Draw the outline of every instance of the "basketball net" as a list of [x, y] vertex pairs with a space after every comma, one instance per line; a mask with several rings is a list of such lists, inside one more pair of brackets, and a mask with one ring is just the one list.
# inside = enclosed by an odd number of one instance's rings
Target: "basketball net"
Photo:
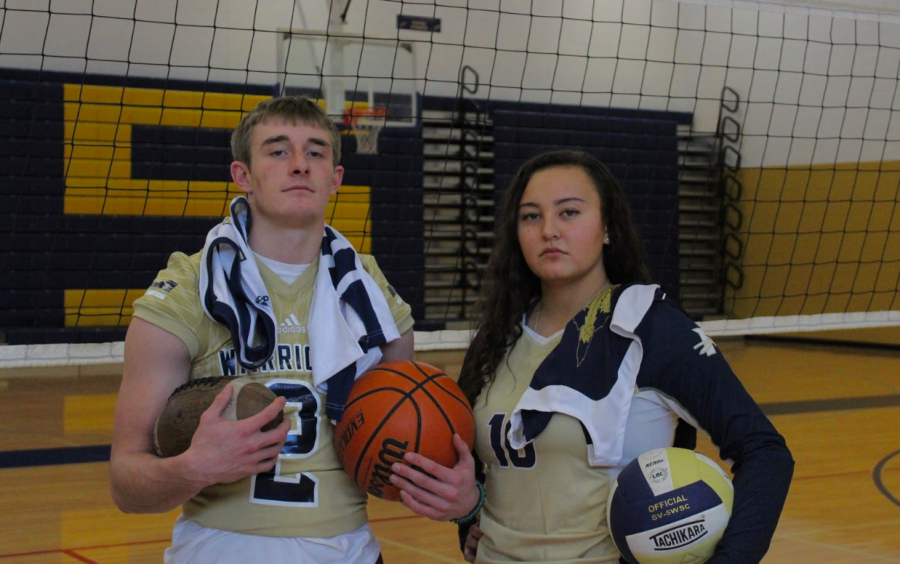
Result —
[[387, 108], [374, 106], [365, 108], [351, 108], [347, 117], [349, 120], [349, 125], [353, 132], [356, 139], [358, 154], [377, 154], [377, 144], [379, 135], [385, 124], [386, 120], [386, 112]]

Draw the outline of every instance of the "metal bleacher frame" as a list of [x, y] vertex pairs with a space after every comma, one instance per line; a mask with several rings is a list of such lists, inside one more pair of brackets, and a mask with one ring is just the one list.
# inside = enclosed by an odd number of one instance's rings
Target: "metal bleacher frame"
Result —
[[492, 125], [479, 100], [471, 98], [479, 89], [479, 75], [467, 65], [461, 71], [457, 98], [426, 98], [423, 102], [423, 140], [425, 144], [425, 164], [423, 188], [426, 214], [425, 245], [425, 290], [426, 318], [416, 326], [431, 329], [466, 329], [472, 317], [483, 271], [493, 243], [494, 211], [494, 163]]

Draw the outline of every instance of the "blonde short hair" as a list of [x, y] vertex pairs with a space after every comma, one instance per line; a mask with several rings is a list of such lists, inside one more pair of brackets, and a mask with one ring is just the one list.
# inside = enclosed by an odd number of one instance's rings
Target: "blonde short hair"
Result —
[[251, 154], [252, 130], [258, 124], [273, 119], [279, 119], [293, 123], [301, 123], [322, 128], [330, 134], [333, 156], [333, 165], [337, 166], [341, 159], [341, 142], [340, 133], [332, 120], [316, 102], [304, 96], [286, 96], [267, 100], [257, 105], [254, 109], [244, 116], [233, 132], [231, 138], [231, 146], [234, 159], [251, 167]]

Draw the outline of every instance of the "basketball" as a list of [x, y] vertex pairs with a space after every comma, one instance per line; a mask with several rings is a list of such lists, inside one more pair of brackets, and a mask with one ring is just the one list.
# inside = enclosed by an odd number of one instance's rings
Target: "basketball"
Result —
[[613, 540], [620, 554], [631, 564], [673, 564], [687, 562], [694, 564], [703, 562], [711, 556], [724, 532], [732, 511], [733, 485], [725, 473], [710, 459], [689, 449], [667, 448], [647, 452], [628, 464], [618, 476], [611, 489], [607, 511], [608, 522]]
[[342, 419], [335, 428], [334, 443], [338, 457], [346, 471], [357, 484], [373, 496], [392, 501], [400, 500], [399, 489], [389, 482], [393, 462], [402, 462], [405, 452], [417, 452], [446, 467], [453, 467], [459, 459], [451, 437], [458, 433], [471, 449], [474, 443], [475, 427], [470, 405], [455, 381], [438, 368], [421, 362], [394, 361], [379, 365], [359, 377], [351, 390]]

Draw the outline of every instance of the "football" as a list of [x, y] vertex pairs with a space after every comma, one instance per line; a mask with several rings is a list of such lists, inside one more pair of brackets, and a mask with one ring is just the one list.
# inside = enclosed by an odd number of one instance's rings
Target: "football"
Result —
[[[186, 451], [199, 424], [200, 418], [227, 384], [232, 384], [233, 396], [222, 414], [223, 418], [231, 420], [240, 420], [253, 416], [265, 408], [276, 398], [275, 394], [264, 385], [242, 377], [209, 377], [195, 380], [180, 386], [173, 391], [157, 420], [154, 431], [154, 443], [157, 454], [162, 457], [176, 456]], [[276, 427], [283, 421], [283, 414], [279, 413], [275, 418], [264, 426], [261, 430], [266, 431]]]

